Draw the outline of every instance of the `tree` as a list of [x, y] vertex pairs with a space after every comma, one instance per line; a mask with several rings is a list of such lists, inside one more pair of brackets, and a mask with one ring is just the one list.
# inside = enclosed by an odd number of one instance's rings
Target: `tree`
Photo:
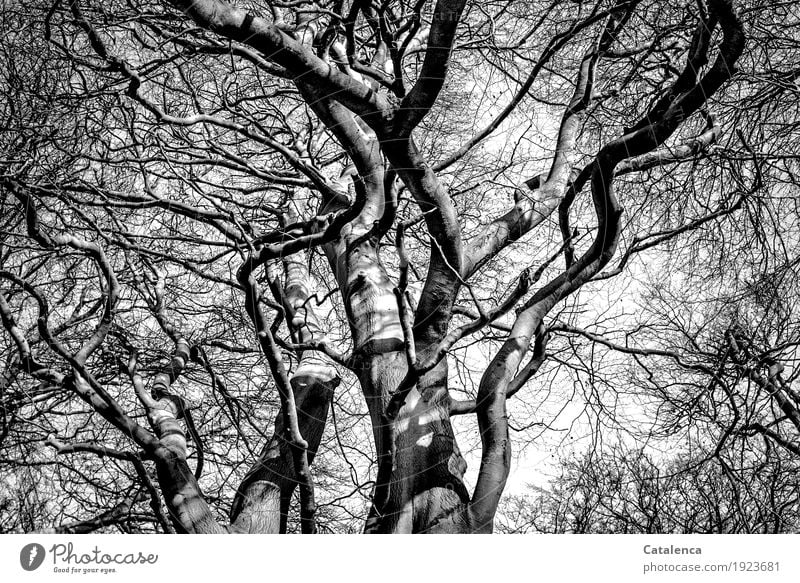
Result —
[[681, 534], [780, 533], [797, 531], [798, 489], [795, 477], [797, 460], [782, 459], [774, 447], [768, 445], [762, 452], [757, 442], [739, 441], [737, 445], [742, 449], [729, 448], [719, 457], [728, 466], [709, 463], [702, 458], [692, 458], [690, 452], [684, 451], [673, 459], [655, 459], [640, 450], [617, 449], [583, 457], [564, 460], [563, 474], [553, 481], [548, 490], [534, 491], [524, 496], [511, 496], [499, 527], [506, 532], [653, 534], [658, 533]]
[[[781, 16], [786, 6], [713, 0], [667, 9], [660, 3], [631, 0], [588, 2], [260, 2], [234, 5], [218, 0], [96, 3], [84, 0], [47, 3], [21, 1], [4, 4], [4, 130], [1, 183], [4, 194], [0, 308], [4, 334], [2, 462], [15, 475], [10, 491], [21, 492], [31, 471], [54, 480], [31, 519], [7, 522], [7, 529], [56, 528], [81, 532], [104, 527], [198, 533], [356, 530], [371, 532], [491, 532], [512, 462], [508, 407], [516, 394], [558, 372], [572, 334], [569, 312], [600, 310], [616, 277], [643, 269], [636, 258], [688, 239], [709, 255], [734, 253], [707, 234], [732, 231], [736, 215], [775, 210], [767, 191], [785, 197], [784, 171], [763, 165], [796, 162], [773, 154], [798, 136], [792, 119], [771, 109], [796, 90], [797, 65], [791, 44], [796, 22]], [[480, 443], [480, 466], [470, 489], [452, 421], [459, 415]], [[8, 503], [12, 516], [31, 504]], [[788, 69], [771, 66], [781, 54]]]

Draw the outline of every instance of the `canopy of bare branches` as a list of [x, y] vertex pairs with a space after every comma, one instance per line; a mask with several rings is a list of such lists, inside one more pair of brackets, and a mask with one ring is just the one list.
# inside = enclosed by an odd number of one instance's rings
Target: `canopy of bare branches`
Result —
[[539, 532], [787, 532], [800, 530], [799, 266], [800, 262], [800, 7], [775, 0], [571, 0], [296, 0], [4, 0], [0, 10], [0, 531], [251, 533], [304, 532], [430, 533]]

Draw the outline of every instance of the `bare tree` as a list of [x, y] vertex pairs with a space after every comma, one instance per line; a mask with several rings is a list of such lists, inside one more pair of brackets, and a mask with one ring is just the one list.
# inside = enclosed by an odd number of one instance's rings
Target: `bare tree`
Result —
[[[780, 172], [762, 166], [779, 158], [758, 150], [797, 133], [790, 120], [764, 135], [734, 134], [783, 99], [797, 72], [768, 69], [763, 51], [791, 52], [792, 23], [778, 14], [786, 7], [712, 0], [672, 8], [638, 0], [585, 2], [259, 2], [233, 5], [219, 0], [105, 3], [77, 0], [49, 3], [25, 0], [3, 4], [5, 83], [0, 183], [4, 196], [0, 274], [3, 353], [1, 460], [18, 479], [34, 470], [55, 480], [41, 513], [8, 529], [57, 528], [75, 533], [105, 527], [197, 533], [362, 530], [371, 533], [491, 533], [513, 459], [507, 400], [560, 367], [575, 331], [567, 316], [581, 305], [602, 309], [604, 289], [637, 265], [637, 258], [691, 236], [697, 241], [742, 213], [769, 208], [759, 197]], [[480, 466], [470, 487], [452, 420], [460, 415], [480, 446]], [[688, 195], [676, 187], [681, 181], [705, 184]], [[705, 239], [708, 254], [725, 246]]]

